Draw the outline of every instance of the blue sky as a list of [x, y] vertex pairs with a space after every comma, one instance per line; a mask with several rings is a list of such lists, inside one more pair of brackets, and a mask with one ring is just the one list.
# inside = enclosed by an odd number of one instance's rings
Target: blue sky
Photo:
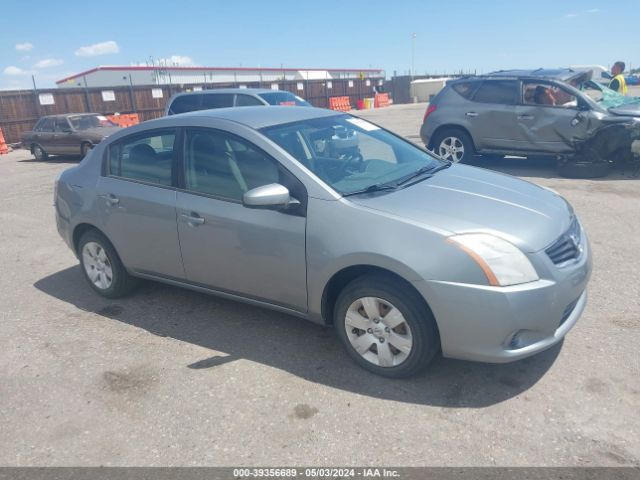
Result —
[[49, 87], [65, 76], [100, 65], [129, 65], [162, 58], [186, 65], [345, 68], [383, 68], [390, 77], [394, 70], [405, 74], [411, 67], [411, 35], [415, 32], [415, 72], [489, 71], [502, 68], [551, 67], [579, 64], [600, 64], [608, 66], [620, 58], [635, 67], [640, 66], [640, 0], [536, 0], [532, 1], [408, 0], [366, 0], [231, 1], [143, 2], [113, 0], [102, 2], [67, 0], [63, 2], [7, 0], [2, 6], [2, 27], [0, 31], [0, 89], [30, 87], [33, 73], [39, 87]]

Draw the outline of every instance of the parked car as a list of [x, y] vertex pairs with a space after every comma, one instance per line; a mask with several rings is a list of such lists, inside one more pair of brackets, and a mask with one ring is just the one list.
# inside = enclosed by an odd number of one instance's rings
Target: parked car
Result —
[[584, 310], [592, 262], [588, 239], [568, 201], [552, 191], [515, 178], [464, 165], [452, 165], [380, 127], [347, 114], [316, 108], [250, 107], [202, 111], [156, 119], [121, 131], [100, 144], [78, 165], [62, 172], [55, 186], [55, 206], [58, 232], [78, 257], [89, 285], [99, 294], [111, 299], [129, 293], [137, 276], [270, 308], [333, 327], [349, 355], [361, 366], [380, 375], [399, 378], [423, 370], [440, 350], [447, 357], [490, 362], [507, 362], [527, 357], [558, 343], [576, 323]]
[[606, 108], [578, 89], [589, 80], [588, 73], [565, 70], [504, 71], [482, 76], [472, 76], [449, 82], [428, 106], [421, 129], [421, 137], [425, 145], [446, 160], [458, 162], [477, 154], [532, 156], [553, 156], [560, 159], [561, 173], [583, 176], [598, 176], [607, 173], [612, 160], [630, 158], [632, 141], [640, 136], [640, 117], [634, 112]]
[[175, 94], [166, 105], [165, 116], [200, 110], [231, 107], [250, 106], [271, 106], [275, 105], [294, 106], [311, 106], [308, 102], [290, 92], [277, 90], [257, 88], [226, 88]]
[[22, 147], [29, 149], [37, 160], [45, 160], [50, 154], [57, 155], [79, 155], [84, 157], [90, 149], [112, 134], [122, 129], [99, 113], [71, 113], [62, 115], [44, 116], [37, 122], [32, 131], [27, 132], [22, 135]]

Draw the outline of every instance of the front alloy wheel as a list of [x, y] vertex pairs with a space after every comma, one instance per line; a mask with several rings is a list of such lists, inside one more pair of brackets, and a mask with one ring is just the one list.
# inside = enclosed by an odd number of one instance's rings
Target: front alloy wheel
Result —
[[345, 322], [345, 326], [347, 337], [352, 347], [368, 362], [383, 367], [397, 366], [403, 363], [411, 353], [413, 343], [411, 330], [402, 313], [391, 303], [376, 297], [364, 297], [358, 299], [351, 304], [347, 311]]
[[376, 374], [392, 378], [401, 378], [410, 376], [426, 368], [439, 350], [439, 339], [436, 323], [432, 313], [422, 297], [409, 284], [383, 273], [374, 273], [357, 278], [344, 287], [337, 299], [334, 309], [334, 325], [336, 333], [351, 358], [362, 367]]

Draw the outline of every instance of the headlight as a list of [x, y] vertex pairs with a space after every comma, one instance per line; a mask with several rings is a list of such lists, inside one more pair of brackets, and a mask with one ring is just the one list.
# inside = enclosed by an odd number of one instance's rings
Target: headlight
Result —
[[489, 234], [465, 234], [453, 236], [448, 239], [471, 257], [480, 267], [486, 275], [490, 285], [497, 286], [504, 286], [515, 285], [539, 280], [537, 273], [526, 256], [515, 246], [507, 241]]

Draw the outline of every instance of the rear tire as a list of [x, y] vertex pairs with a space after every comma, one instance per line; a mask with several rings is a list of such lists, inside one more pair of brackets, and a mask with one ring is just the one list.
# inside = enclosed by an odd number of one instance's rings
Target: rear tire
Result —
[[389, 276], [376, 274], [363, 276], [352, 281], [344, 288], [338, 297], [334, 310], [334, 327], [339, 338], [347, 352], [358, 365], [376, 374], [391, 378], [403, 378], [411, 376], [425, 369], [439, 350], [439, 339], [435, 319], [423, 300], [418, 293], [408, 289]]
[[37, 161], [43, 161], [47, 160], [48, 156], [47, 152], [39, 145], [35, 143], [32, 147], [32, 153]]
[[470, 136], [463, 130], [456, 128], [447, 128], [437, 133], [432, 142], [432, 151], [445, 160], [455, 163], [464, 162], [469, 159], [475, 154], [475, 150], [473, 142]]
[[135, 287], [136, 279], [128, 274], [117, 253], [107, 238], [96, 230], [91, 230], [83, 234], [78, 244], [78, 251], [83, 273], [90, 286], [98, 293], [107, 298], [118, 298], [127, 294]]

